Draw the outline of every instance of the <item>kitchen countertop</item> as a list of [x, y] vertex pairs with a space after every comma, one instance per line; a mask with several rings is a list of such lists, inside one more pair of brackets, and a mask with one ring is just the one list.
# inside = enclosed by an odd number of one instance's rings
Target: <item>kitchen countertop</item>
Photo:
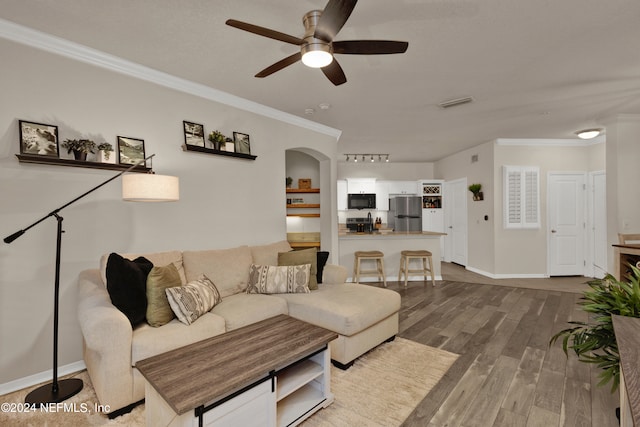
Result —
[[382, 231], [382, 232], [375, 231], [371, 233], [361, 232], [348, 232], [345, 230], [340, 230], [337, 236], [341, 239], [346, 238], [383, 238], [392, 237], [399, 238], [397, 237], [408, 238], [438, 238], [447, 234], [445, 233], [427, 231], [411, 232]]

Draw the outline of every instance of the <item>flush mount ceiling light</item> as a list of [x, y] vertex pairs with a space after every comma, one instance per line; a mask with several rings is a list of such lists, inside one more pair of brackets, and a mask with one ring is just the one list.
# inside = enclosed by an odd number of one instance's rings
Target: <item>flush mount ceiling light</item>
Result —
[[584, 139], [591, 139], [597, 137], [602, 132], [602, 128], [595, 128], [591, 129], [587, 129], [575, 132], [575, 133], [579, 138]]

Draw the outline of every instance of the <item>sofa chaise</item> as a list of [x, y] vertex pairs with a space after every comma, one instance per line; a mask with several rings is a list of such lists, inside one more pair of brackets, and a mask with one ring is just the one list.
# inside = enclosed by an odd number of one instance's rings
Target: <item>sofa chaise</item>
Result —
[[190, 251], [174, 251], [122, 256], [131, 259], [141, 255], [157, 266], [172, 264], [177, 268], [182, 284], [197, 280], [203, 273], [214, 283], [222, 300], [210, 310], [189, 325], [175, 319], [157, 328], [145, 323], [132, 327], [129, 318], [113, 305], [106, 284], [106, 265], [108, 256], [102, 256], [100, 268], [81, 271], [78, 282], [78, 317], [83, 337], [83, 357], [99, 402], [107, 408], [110, 418], [125, 413], [144, 399], [144, 379], [135, 367], [136, 362], [152, 356], [278, 315], [283, 314], [329, 329], [340, 336], [329, 344], [333, 364], [344, 369], [348, 368], [356, 358], [385, 341], [393, 339], [398, 331], [399, 294], [391, 290], [346, 282], [347, 270], [342, 266], [327, 264], [317, 289], [307, 293], [262, 294], [246, 293], [251, 265], [277, 265], [279, 253], [292, 251], [287, 241], [283, 241], [265, 245], [236, 247], [225, 249]]

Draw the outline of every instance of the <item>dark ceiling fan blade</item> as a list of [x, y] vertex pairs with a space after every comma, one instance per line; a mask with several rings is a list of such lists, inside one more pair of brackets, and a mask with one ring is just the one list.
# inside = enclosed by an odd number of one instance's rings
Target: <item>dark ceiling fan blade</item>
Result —
[[255, 77], [262, 78], [270, 75], [286, 67], [295, 63], [296, 62], [301, 60], [302, 53], [298, 52], [277, 62], [266, 68], [255, 75]]
[[329, 0], [316, 26], [315, 30], [314, 37], [326, 41], [332, 41], [337, 34], [343, 27], [356, 5], [357, 0]]
[[334, 57], [333, 61], [328, 65], [322, 68], [321, 69], [324, 74], [333, 84], [337, 86], [347, 82], [347, 80], [342, 68]]
[[283, 33], [263, 27], [243, 22], [232, 19], [228, 19], [226, 22], [227, 25], [243, 30], [262, 36], [277, 40], [296, 45], [301, 45], [305, 42], [302, 39]]
[[380, 40], [354, 40], [352, 41], [337, 41], [332, 43], [334, 53], [341, 54], [362, 54], [366, 55], [385, 54], [391, 54], [404, 53], [408, 47], [408, 42]]

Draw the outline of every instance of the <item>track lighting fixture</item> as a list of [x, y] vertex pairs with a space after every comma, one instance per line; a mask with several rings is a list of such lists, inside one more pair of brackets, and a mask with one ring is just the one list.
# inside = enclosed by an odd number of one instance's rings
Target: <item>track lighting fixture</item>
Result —
[[383, 157], [385, 158], [385, 162], [389, 163], [389, 154], [385, 153], [350, 153], [344, 154], [346, 157], [346, 162], [349, 162], [352, 157], [355, 164], [360, 161], [364, 162], [367, 157], [368, 157], [371, 163], [375, 163], [377, 158], [377, 162], [381, 163], [383, 161]]

